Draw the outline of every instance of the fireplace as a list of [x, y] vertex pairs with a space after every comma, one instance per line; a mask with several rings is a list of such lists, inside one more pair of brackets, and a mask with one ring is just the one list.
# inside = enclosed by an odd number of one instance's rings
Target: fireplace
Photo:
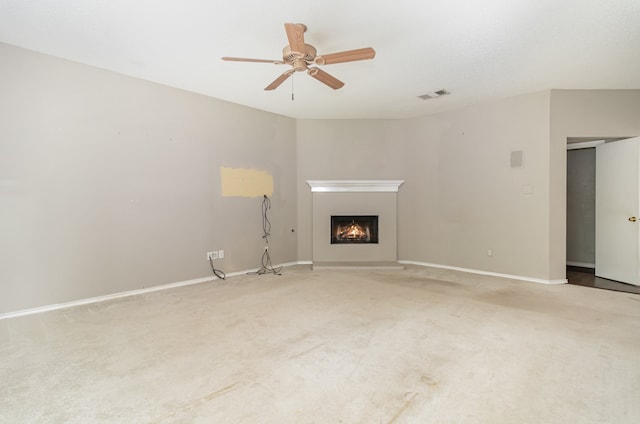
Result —
[[307, 182], [311, 188], [311, 240], [310, 251], [313, 267], [354, 266], [397, 267], [397, 238], [398, 209], [397, 200], [398, 187], [402, 184], [402, 180], [311, 180]]
[[331, 244], [378, 244], [378, 215], [331, 215]]

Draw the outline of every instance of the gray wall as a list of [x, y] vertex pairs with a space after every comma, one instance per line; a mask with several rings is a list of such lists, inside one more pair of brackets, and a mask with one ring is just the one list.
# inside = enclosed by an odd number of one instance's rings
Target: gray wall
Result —
[[579, 266], [586, 266], [595, 267], [595, 198], [596, 148], [586, 148], [567, 151], [567, 263]]
[[[401, 120], [349, 121], [327, 120], [302, 120], [298, 122], [298, 168], [299, 260], [311, 260], [311, 194], [306, 179], [405, 179], [398, 194], [399, 259], [547, 279], [549, 240], [548, 215], [549, 92], [542, 92], [421, 118]], [[510, 168], [510, 152], [517, 150], [524, 151], [524, 168]], [[486, 256], [489, 249], [493, 250], [493, 257]], [[533, 192], [525, 195], [529, 187]]]
[[296, 222], [296, 167], [295, 120], [0, 44], [0, 207], [0, 313], [204, 277], [211, 275], [205, 252], [224, 248], [227, 257], [217, 263], [226, 273], [259, 267], [262, 250], [261, 198], [221, 197], [220, 166], [268, 171], [274, 179], [271, 246], [273, 263], [296, 261], [296, 234], [291, 232]]
[[567, 199], [566, 195], [567, 155], [566, 144], [569, 137], [583, 137], [612, 138], [640, 136], [640, 90], [551, 90], [551, 111], [550, 154], [549, 158], [550, 176], [549, 218], [550, 222], [550, 267], [548, 271], [551, 278], [563, 278], [566, 273], [566, 213]]
[[[217, 264], [228, 273], [258, 267], [263, 245], [260, 214], [261, 198], [222, 197], [219, 167], [257, 169], [274, 176], [271, 252], [274, 263], [311, 260], [311, 194], [306, 179], [405, 179], [398, 194], [398, 255], [400, 259], [553, 280], [565, 278], [566, 248], [566, 137], [619, 137], [640, 135], [640, 90], [558, 90], [530, 94], [453, 111], [407, 120], [295, 120], [0, 44], [0, 294], [0, 313], [209, 276], [205, 252], [225, 248], [226, 258]], [[524, 167], [509, 168], [510, 152], [524, 152]]]
[[[406, 153], [405, 164], [411, 171], [410, 181], [403, 186], [400, 209], [403, 259], [548, 280], [548, 212], [549, 92], [541, 92], [506, 99], [422, 118], [413, 119], [409, 123], [411, 144]], [[523, 167], [511, 168], [510, 158], [513, 151], [523, 151]], [[492, 250], [493, 256], [488, 256], [487, 250]]]
[[404, 150], [407, 146], [407, 123], [403, 120], [298, 120], [297, 129], [298, 197], [298, 258], [302, 261], [312, 261], [312, 195], [307, 180], [343, 179], [406, 179], [409, 174], [404, 162], [406, 158]]
[[[298, 120], [298, 214], [299, 230], [298, 259], [311, 260], [310, 215], [311, 194], [305, 179], [385, 178], [406, 180], [398, 195], [399, 221], [398, 255], [401, 259], [559, 281], [566, 279], [566, 217], [567, 137], [630, 137], [640, 135], [640, 90], [550, 90], [511, 98], [454, 111], [406, 120], [344, 121]], [[509, 168], [510, 151], [523, 151], [525, 165], [521, 168]], [[493, 257], [487, 256], [487, 249], [493, 250]]]

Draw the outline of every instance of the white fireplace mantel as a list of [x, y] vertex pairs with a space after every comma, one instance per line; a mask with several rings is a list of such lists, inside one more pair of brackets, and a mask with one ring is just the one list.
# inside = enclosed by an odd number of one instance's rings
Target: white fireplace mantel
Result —
[[398, 192], [399, 187], [405, 180], [306, 180], [312, 192]]

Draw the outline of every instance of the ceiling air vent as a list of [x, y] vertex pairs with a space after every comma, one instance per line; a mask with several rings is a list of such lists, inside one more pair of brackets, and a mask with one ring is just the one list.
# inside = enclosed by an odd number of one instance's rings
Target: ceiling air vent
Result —
[[444, 95], [450, 94], [450, 92], [445, 89], [442, 89], [437, 91], [428, 93], [421, 95], [418, 96], [419, 99], [426, 100], [436, 98], [437, 98]]

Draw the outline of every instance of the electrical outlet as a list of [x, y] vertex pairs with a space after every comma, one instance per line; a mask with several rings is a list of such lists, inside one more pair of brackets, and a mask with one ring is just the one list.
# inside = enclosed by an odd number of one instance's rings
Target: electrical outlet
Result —
[[218, 253], [218, 257], [219, 259], [223, 259], [224, 257], [224, 250], [219, 250]]
[[487, 256], [492, 257], [493, 255], [493, 251], [492, 249], [488, 249], [487, 252]]
[[207, 252], [207, 260], [219, 259], [218, 258], [218, 251], [215, 251], [211, 252]]

